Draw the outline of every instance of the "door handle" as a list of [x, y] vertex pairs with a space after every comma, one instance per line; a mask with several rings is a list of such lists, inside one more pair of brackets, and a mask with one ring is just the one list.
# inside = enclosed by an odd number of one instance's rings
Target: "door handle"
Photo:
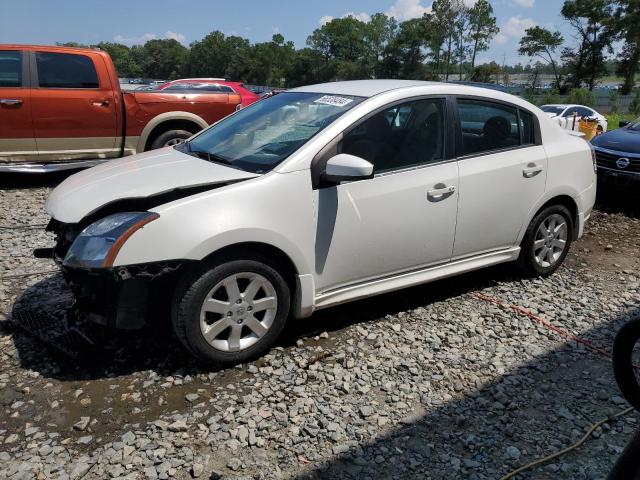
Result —
[[438, 201], [443, 199], [453, 194], [456, 190], [456, 186], [446, 186], [443, 184], [437, 184], [434, 189], [428, 191], [427, 193], [428, 199], [434, 201]]
[[100, 107], [108, 107], [110, 103], [108, 99], [103, 99], [105, 100], [92, 100], [91, 103], [93, 106]]
[[535, 176], [543, 171], [543, 167], [534, 164], [530, 164], [525, 168], [523, 170], [523, 176], [526, 178], [531, 178]]
[[2, 98], [4, 99], [0, 99], [0, 105], [20, 105], [24, 102], [23, 101], [22, 99], [8, 99]]

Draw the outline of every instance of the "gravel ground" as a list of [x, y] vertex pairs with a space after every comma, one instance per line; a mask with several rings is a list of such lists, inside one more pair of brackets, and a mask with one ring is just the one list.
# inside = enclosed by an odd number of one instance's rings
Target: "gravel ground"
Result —
[[[13, 277], [24, 273], [55, 270], [53, 262], [32, 258], [32, 248], [51, 246], [52, 236], [38, 227], [16, 229], [3, 227], [47, 223], [42, 206], [50, 187], [28, 186], [0, 191], [0, 318], [0, 478], [22, 479], [185, 478], [351, 478], [355, 479], [432, 478], [495, 479], [521, 465], [574, 443], [592, 423], [626, 407], [616, 388], [608, 360], [558, 336], [521, 314], [478, 299], [474, 291], [525, 308], [570, 332], [609, 350], [617, 328], [640, 309], [638, 269], [640, 262], [640, 222], [633, 214], [596, 212], [583, 239], [574, 245], [565, 267], [546, 280], [524, 280], [508, 265], [320, 312], [309, 319], [292, 323], [278, 346], [257, 362], [223, 370], [212, 370], [191, 359], [166, 329], [102, 336], [97, 344], [69, 356], [42, 343], [16, 326], [18, 315], [37, 314], [59, 319], [70, 299], [59, 274]], [[518, 478], [603, 479], [639, 422], [640, 416], [632, 413], [602, 426], [582, 448]]]

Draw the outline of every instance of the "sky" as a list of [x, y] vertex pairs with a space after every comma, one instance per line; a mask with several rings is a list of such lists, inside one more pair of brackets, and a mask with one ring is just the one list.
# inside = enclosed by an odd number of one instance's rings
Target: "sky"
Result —
[[[268, 41], [274, 33], [280, 33], [300, 47], [304, 47], [307, 36], [325, 21], [350, 14], [365, 21], [372, 13], [382, 12], [401, 20], [417, 17], [430, 10], [432, 0], [277, 0], [268, 1], [248, 0], [52, 0], [0, 0], [0, 43], [50, 44], [73, 41], [90, 44], [106, 41], [114, 41], [130, 45], [154, 38], [173, 38], [187, 45], [214, 30], [219, 30], [228, 35], [240, 35], [254, 42]], [[572, 34], [560, 16], [561, 0], [491, 0], [501, 32], [494, 40], [490, 49], [479, 56], [479, 63], [493, 60], [510, 64], [528, 62], [517, 54], [518, 41], [526, 28], [536, 25], [560, 30], [570, 42]], [[464, 0], [470, 4], [475, 0]]]

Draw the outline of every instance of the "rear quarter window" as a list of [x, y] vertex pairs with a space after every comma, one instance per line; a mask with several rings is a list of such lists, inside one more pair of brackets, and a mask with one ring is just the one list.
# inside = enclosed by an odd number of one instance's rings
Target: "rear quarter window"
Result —
[[99, 88], [99, 82], [96, 70], [93, 61], [88, 56], [77, 54], [56, 53], [48, 52], [36, 52], [36, 61], [38, 77], [38, 83], [41, 88], [80, 88], [95, 89]]

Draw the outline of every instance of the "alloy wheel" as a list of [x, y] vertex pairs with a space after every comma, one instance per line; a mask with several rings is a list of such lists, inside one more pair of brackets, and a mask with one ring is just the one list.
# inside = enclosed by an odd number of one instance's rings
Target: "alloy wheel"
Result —
[[206, 296], [200, 311], [200, 328], [205, 339], [213, 348], [227, 352], [237, 352], [248, 348], [260, 340], [268, 331], [273, 324], [277, 312], [278, 302], [276, 291], [272, 283], [262, 275], [251, 272], [242, 272], [228, 276], [213, 287]]
[[536, 263], [542, 267], [546, 268], [554, 266], [562, 256], [567, 247], [568, 231], [568, 226], [564, 217], [559, 214], [552, 214], [541, 223], [537, 231], [533, 244], [534, 256]]

